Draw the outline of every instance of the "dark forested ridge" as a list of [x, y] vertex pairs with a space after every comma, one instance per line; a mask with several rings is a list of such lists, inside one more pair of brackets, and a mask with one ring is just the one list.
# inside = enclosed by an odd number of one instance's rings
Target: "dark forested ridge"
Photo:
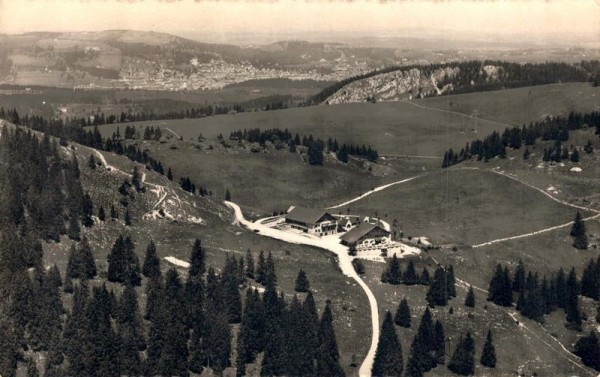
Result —
[[[413, 69], [419, 69], [422, 76], [429, 77], [434, 70], [442, 68], [459, 68], [459, 74], [453, 78], [447, 77], [437, 84], [442, 87], [447, 84], [452, 83], [454, 89], [444, 94], [456, 94], [530, 86], [564, 82], [576, 82], [597, 81], [599, 76], [598, 61], [583, 61], [576, 65], [564, 63], [549, 62], [536, 64], [532, 63], [523, 64], [499, 61], [489, 61], [472, 61], [452, 63], [441, 63], [429, 65], [394, 66], [370, 72], [340, 81], [324, 89], [306, 103], [312, 105], [320, 104], [333, 94], [352, 82], [372, 77], [381, 74], [397, 71], [407, 71]], [[501, 74], [494, 80], [490, 80], [482, 67], [486, 65], [492, 65], [500, 68]]]

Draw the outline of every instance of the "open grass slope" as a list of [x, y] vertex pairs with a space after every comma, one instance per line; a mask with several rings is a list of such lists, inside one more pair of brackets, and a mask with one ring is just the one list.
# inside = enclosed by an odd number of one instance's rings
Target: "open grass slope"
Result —
[[575, 210], [553, 201], [537, 191], [501, 175], [481, 169], [464, 169], [458, 168], [424, 174], [420, 177], [410, 181], [373, 194], [360, 201], [350, 204], [341, 210], [371, 216], [383, 216], [389, 223], [396, 218], [399, 231], [404, 231], [404, 236], [428, 236], [437, 244], [461, 244], [472, 245], [498, 238], [516, 235], [567, 222], [575, 216]]
[[[565, 375], [592, 376], [596, 374], [592, 369], [578, 366], [569, 360], [577, 362], [578, 358], [565, 352], [548, 332], [532, 321], [520, 317], [517, 312], [516, 318], [523, 324], [519, 326], [505, 309], [487, 302], [485, 293], [475, 289], [476, 304], [473, 309], [463, 306], [467, 290], [457, 283], [457, 297], [450, 300], [448, 306], [432, 309], [433, 319], [438, 319], [443, 323], [446, 337], [446, 362], [447, 364], [460, 336], [470, 330], [475, 340], [475, 376], [515, 376], [520, 370], [527, 376], [531, 376], [534, 372], [538, 375]], [[411, 311], [412, 327], [408, 328], [396, 327], [398, 336], [402, 344], [405, 364], [408, 359], [412, 341], [417, 331], [419, 322], [427, 304], [425, 298], [427, 287], [383, 284], [379, 281], [386, 264], [367, 261], [365, 280], [377, 298], [380, 307], [381, 319], [386, 310], [391, 310], [394, 315], [401, 298], [407, 298]], [[488, 329], [492, 330], [498, 363], [494, 369], [485, 368], [478, 363]], [[430, 256], [415, 259], [415, 265], [420, 272], [425, 265], [433, 273], [435, 264]], [[453, 375], [445, 365], [441, 365], [426, 374], [433, 376], [446, 376]], [[443, 257], [443, 252], [437, 251], [431, 253], [439, 262]], [[453, 314], [449, 313], [449, 307], [453, 307]], [[406, 269], [406, 262], [401, 266]], [[457, 273], [457, 277], [465, 276]]]
[[[172, 256], [188, 262], [194, 238], [200, 238], [207, 253], [207, 263], [219, 269], [223, 266], [226, 255], [245, 256], [246, 250], [250, 250], [256, 259], [260, 251], [272, 252], [275, 261], [279, 287], [290, 301], [294, 293], [294, 282], [300, 268], [306, 271], [320, 312], [324, 308], [326, 300], [331, 300], [334, 314], [334, 324], [341, 356], [341, 363], [348, 375], [356, 375], [356, 369], [350, 366], [354, 354], [359, 365], [368, 350], [368, 342], [356, 342], [357, 339], [370, 339], [371, 333], [368, 303], [362, 290], [340, 272], [333, 255], [323, 250], [305, 246], [290, 244], [251, 233], [233, 224], [233, 214], [221, 202], [221, 198], [193, 196], [181, 190], [178, 185], [155, 173], [144, 169], [142, 165], [130, 161], [124, 157], [102, 152], [111, 170], [99, 166], [94, 169], [89, 168], [87, 162], [90, 154], [96, 152], [83, 146], [74, 145], [75, 149], [67, 148], [65, 154], [75, 153], [78, 159], [83, 187], [93, 198], [96, 213], [101, 204], [107, 212], [107, 220], [96, 224], [90, 228], [83, 228], [81, 233], [89, 239], [100, 275], [105, 275], [107, 268], [107, 256], [118, 234], [130, 235], [135, 243], [138, 256], [143, 261], [146, 246], [152, 240], [156, 243], [158, 255], [161, 259], [161, 268], [165, 271], [172, 266], [162, 258]], [[122, 172], [131, 172], [135, 165], [147, 176], [144, 183], [145, 192], [135, 194], [135, 198], [129, 200], [129, 208], [133, 217], [133, 227], [126, 227], [123, 222], [124, 207], [119, 202], [118, 187], [127, 176]], [[56, 263], [64, 276], [68, 259], [69, 248], [72, 242], [65, 237], [58, 243], [44, 243], [44, 265], [50, 266]], [[177, 221], [144, 218], [144, 214], [155, 208], [162, 195], [157, 195], [155, 185], [161, 186], [167, 195], [159, 206], [172, 215], [183, 214]], [[120, 219], [110, 220], [108, 214], [111, 203], [116, 206]], [[137, 289], [142, 309], [145, 304], [145, 291], [143, 286]], [[202, 223], [189, 220], [189, 216], [202, 219]], [[122, 289], [118, 285], [108, 284], [109, 288]], [[186, 269], [179, 269], [185, 278]], [[249, 285], [259, 286], [252, 280]], [[101, 283], [98, 277], [93, 284]]]
[[[231, 131], [253, 128], [267, 129], [275, 127], [304, 135], [310, 135], [326, 139], [330, 137], [335, 138], [342, 143], [366, 144], [375, 147], [381, 155], [442, 155], [445, 150], [451, 147], [462, 146], [467, 141], [477, 137], [483, 137], [494, 130], [503, 129], [504, 125], [486, 121], [471, 119], [460, 114], [450, 114], [417, 107], [409, 103], [399, 102], [395, 103], [375, 103], [349, 104], [330, 106], [317, 106], [274, 111], [245, 113], [222, 115], [197, 119], [172, 120], [158, 123], [170, 128], [185, 139], [196, 139], [200, 133], [207, 137], [216, 137], [219, 133], [228, 138]], [[117, 125], [107, 125], [102, 127], [112, 134]]]
[[437, 97], [415, 100], [414, 102], [420, 105], [472, 115], [485, 119], [521, 126], [523, 123], [538, 120], [547, 115], [568, 115], [569, 111], [581, 112], [598, 111], [600, 107], [600, 87], [594, 87], [589, 83], [565, 83], [536, 86], [479, 93], [474, 93]]

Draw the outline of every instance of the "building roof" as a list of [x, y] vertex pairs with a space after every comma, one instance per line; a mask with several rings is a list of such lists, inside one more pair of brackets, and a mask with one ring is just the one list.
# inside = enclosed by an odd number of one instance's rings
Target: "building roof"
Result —
[[341, 240], [347, 243], [354, 243], [372, 231], [377, 228], [387, 233], [390, 233], [380, 226], [376, 224], [372, 224], [365, 222], [361, 222], [359, 225], [353, 228], [342, 236]]
[[301, 207], [293, 207], [285, 217], [288, 220], [309, 224], [313, 224], [317, 223], [320, 219], [328, 214], [325, 210], [321, 209], [317, 209]]

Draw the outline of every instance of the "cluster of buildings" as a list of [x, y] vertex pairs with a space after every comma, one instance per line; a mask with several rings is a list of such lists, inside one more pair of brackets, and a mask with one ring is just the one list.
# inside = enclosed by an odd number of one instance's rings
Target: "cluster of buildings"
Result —
[[138, 59], [127, 59], [125, 68], [120, 71], [121, 77], [118, 81], [118, 85], [122, 85], [132, 89], [157, 90], [206, 90], [221, 89], [225, 86], [250, 80], [256, 80], [278, 78], [284, 78], [295, 80], [337, 81], [366, 72], [369, 68], [361, 65], [355, 66], [337, 61], [329, 73], [318, 72], [317, 68], [300, 70], [281, 68], [261, 68], [253, 66], [250, 62], [230, 63], [226, 62], [221, 59], [214, 59], [209, 62], [201, 63], [194, 59], [190, 60], [190, 66], [183, 70], [165, 67]]
[[367, 217], [363, 219], [357, 216], [334, 215], [324, 210], [300, 207], [292, 207], [284, 217], [286, 225], [293, 229], [317, 236], [325, 236], [343, 233], [340, 238], [342, 244], [352, 249], [359, 249], [365, 247], [369, 247], [388, 244], [391, 242], [391, 232], [385, 228], [380, 221], [371, 219]]

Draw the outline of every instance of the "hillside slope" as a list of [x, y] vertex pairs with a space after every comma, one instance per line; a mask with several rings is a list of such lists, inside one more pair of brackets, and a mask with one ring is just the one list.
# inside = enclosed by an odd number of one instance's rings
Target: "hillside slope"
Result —
[[471, 61], [467, 62], [426, 66], [393, 67], [344, 80], [325, 89], [312, 99], [312, 103], [337, 104], [345, 103], [395, 101], [437, 96], [447, 94], [455, 94], [486, 91], [563, 82], [580, 82], [590, 80], [598, 74], [598, 61], [585, 62], [575, 65], [560, 63], [520, 64], [497, 61]]

